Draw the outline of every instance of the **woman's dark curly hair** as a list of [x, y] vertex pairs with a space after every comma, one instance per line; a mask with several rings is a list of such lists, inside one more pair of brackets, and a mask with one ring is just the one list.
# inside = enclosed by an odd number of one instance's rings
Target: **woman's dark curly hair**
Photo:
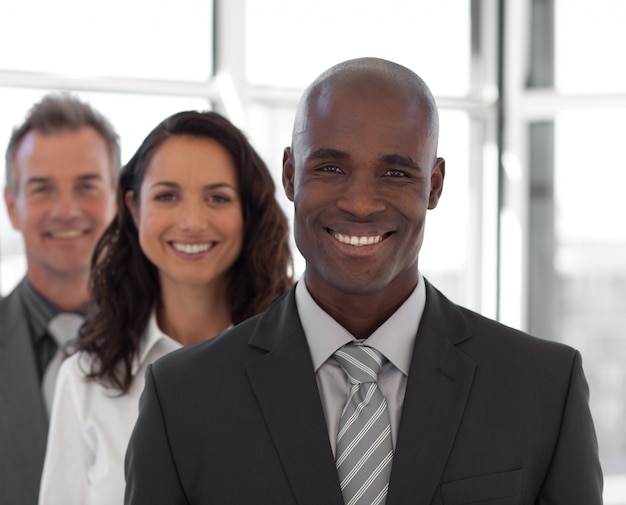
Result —
[[213, 112], [186, 111], [172, 115], [159, 124], [147, 137], [134, 155], [121, 171], [116, 193], [117, 209], [115, 218], [105, 231], [94, 251], [90, 281], [91, 299], [87, 318], [76, 344], [76, 350], [90, 352], [95, 358], [87, 377], [119, 390], [122, 394], [127, 392], [132, 382], [132, 361], [139, 351], [141, 339], [152, 311], [160, 297], [160, 289], [156, 267], [148, 260], [140, 248], [137, 229], [125, 202], [125, 196], [128, 191], [134, 191], [134, 200], [138, 203], [141, 184], [154, 153], [169, 138], [180, 135], [212, 139], [220, 143], [231, 155], [237, 172], [244, 225], [243, 249], [231, 269], [229, 292], [232, 320], [235, 324], [262, 311], [291, 286], [293, 266], [289, 243], [288, 221], [275, 197], [275, 185], [267, 167], [241, 131], [221, 115]]

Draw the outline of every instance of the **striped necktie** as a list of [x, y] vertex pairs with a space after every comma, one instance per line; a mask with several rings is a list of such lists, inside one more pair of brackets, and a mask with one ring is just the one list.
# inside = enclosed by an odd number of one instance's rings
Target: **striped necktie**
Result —
[[48, 323], [47, 330], [51, 337], [56, 341], [58, 348], [55, 354], [45, 370], [42, 382], [42, 391], [47, 412], [50, 414], [58, 370], [64, 357], [64, 346], [71, 340], [76, 338], [80, 327], [84, 320], [84, 318], [78, 314], [72, 313], [59, 313]]
[[383, 505], [386, 499], [393, 456], [390, 424], [387, 404], [376, 382], [385, 359], [379, 352], [369, 346], [349, 344], [335, 352], [334, 357], [347, 375], [350, 385], [348, 400], [340, 418], [336, 452], [336, 464], [345, 505]]

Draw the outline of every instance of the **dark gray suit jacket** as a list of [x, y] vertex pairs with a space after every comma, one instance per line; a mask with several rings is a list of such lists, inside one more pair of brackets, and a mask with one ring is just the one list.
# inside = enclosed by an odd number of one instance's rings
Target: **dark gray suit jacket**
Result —
[[0, 505], [35, 505], [37, 501], [46, 444], [48, 420], [41, 392], [40, 385], [27, 317], [18, 291], [19, 287], [0, 302]]
[[[387, 505], [413, 504], [428, 505], [596, 505], [601, 504], [602, 480], [596, 440], [588, 405], [588, 391], [578, 352], [561, 344], [536, 339], [454, 305], [427, 282], [426, 306], [416, 340], [399, 429]], [[342, 497], [307, 343], [298, 317], [293, 289], [264, 313], [241, 324], [215, 339], [176, 351], [156, 362], [146, 373], [146, 387], [140, 403], [140, 414], [128, 449], [126, 463], [127, 480], [126, 505], [229, 504], [260, 504], [343, 505]]]

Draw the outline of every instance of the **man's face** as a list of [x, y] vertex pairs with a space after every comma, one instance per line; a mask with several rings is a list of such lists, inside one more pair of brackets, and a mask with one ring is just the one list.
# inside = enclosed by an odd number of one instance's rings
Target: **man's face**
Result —
[[85, 127], [75, 131], [65, 130], [55, 134], [45, 135], [37, 131], [31, 131], [24, 138], [17, 149], [15, 163], [17, 187], [15, 195], [5, 188], [5, 200], [13, 227], [23, 233], [26, 252], [29, 278], [38, 282], [52, 282], [59, 276], [88, 275], [91, 256], [98, 239], [112, 218], [114, 211], [114, 199], [111, 162], [104, 139], [91, 127]]
[[294, 231], [297, 246], [306, 260], [306, 279], [309, 290], [319, 300], [332, 301], [336, 295], [382, 295], [396, 300], [405, 298], [416, 285], [418, 255], [423, 239], [426, 211], [435, 207], [442, 190], [445, 163], [436, 157], [436, 142], [430, 134], [423, 106], [411, 99], [384, 87], [375, 91], [359, 92], [327, 89], [311, 102], [304, 130], [295, 136], [293, 151], [286, 149], [284, 161], [284, 180], [287, 197], [294, 202], [295, 214]]

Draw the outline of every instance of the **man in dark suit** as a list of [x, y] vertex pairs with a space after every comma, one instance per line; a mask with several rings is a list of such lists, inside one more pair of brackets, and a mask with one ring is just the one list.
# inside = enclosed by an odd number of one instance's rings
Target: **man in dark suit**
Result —
[[27, 275], [0, 304], [0, 504], [5, 505], [36, 505], [45, 451], [49, 411], [61, 349], [47, 325], [60, 312], [82, 313], [87, 302], [90, 260], [97, 240], [114, 215], [114, 177], [120, 163], [119, 139], [109, 122], [87, 104], [70, 95], [54, 94], [45, 97], [31, 108], [23, 124], [13, 131], [6, 153], [6, 184], [4, 196], [12, 226], [22, 233], [27, 261]]
[[[419, 274], [418, 261], [427, 210], [435, 208], [442, 192], [446, 164], [437, 156], [438, 118], [435, 102], [425, 83], [410, 70], [385, 60], [369, 58], [347, 61], [326, 71], [306, 90], [297, 109], [291, 148], [285, 149], [283, 179], [287, 196], [295, 203], [294, 239], [306, 261], [306, 270], [298, 285], [262, 314], [209, 341], [165, 356], [148, 370], [137, 423], [127, 453], [126, 504], [383, 504], [596, 505], [602, 503], [602, 479], [580, 355], [568, 346], [531, 337], [451, 303]], [[366, 390], [371, 398], [382, 393], [381, 407], [347, 446], [360, 448], [367, 432], [384, 417], [386, 427], [347, 474], [343, 474], [347, 458], [342, 438], [350, 424], [361, 417], [347, 408], [362, 386], [334, 352], [359, 347], [380, 358], [377, 382]], [[372, 469], [352, 495], [352, 481], [371, 465]], [[391, 434], [391, 451], [374, 458]], [[387, 481], [368, 499], [368, 493], [382, 475]], [[367, 397], [355, 411], [370, 404]]]

